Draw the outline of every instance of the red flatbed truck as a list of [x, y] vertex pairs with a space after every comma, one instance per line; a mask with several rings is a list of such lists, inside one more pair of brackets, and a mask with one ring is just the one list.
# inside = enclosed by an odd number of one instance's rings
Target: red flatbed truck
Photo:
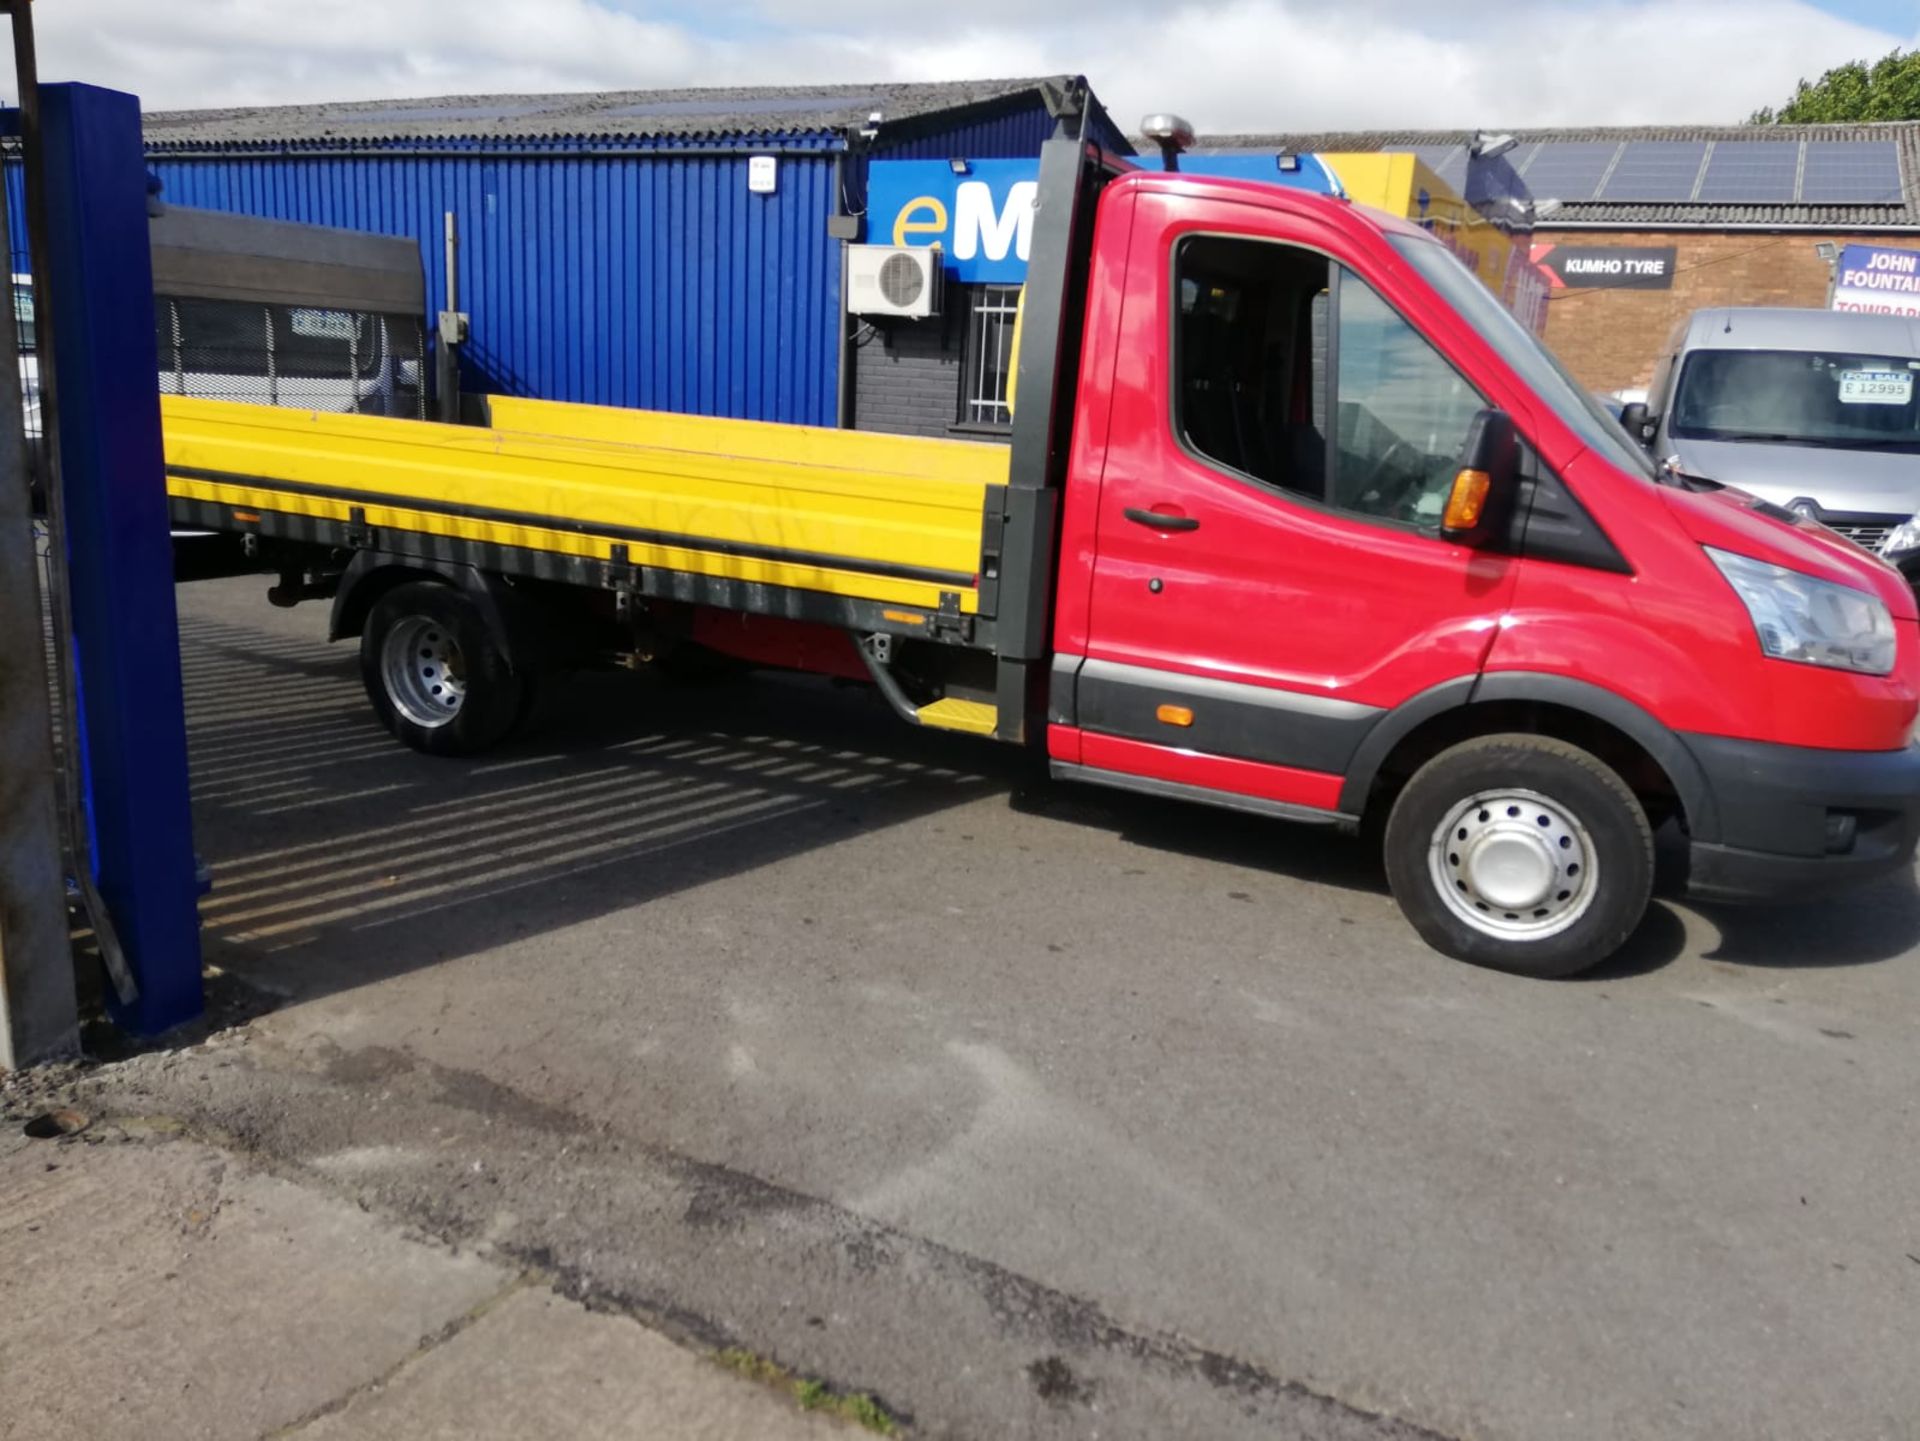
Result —
[[1010, 449], [499, 400], [488, 430], [369, 418], [306, 416], [168, 399], [168, 470], [176, 523], [244, 531], [284, 568], [279, 599], [332, 595], [334, 637], [358, 635], [370, 698], [396, 735], [422, 750], [467, 754], [506, 734], [543, 668], [691, 643], [757, 663], [871, 678], [903, 718], [1044, 747], [1055, 776], [1350, 829], [1379, 814], [1392, 893], [1423, 938], [1450, 956], [1531, 975], [1567, 975], [1603, 960], [1637, 928], [1651, 896], [1654, 829], [1671, 818], [1686, 831], [1692, 891], [1710, 899], [1792, 898], [1910, 865], [1920, 810], [1920, 635], [1912, 592], [1894, 570], [1833, 533], [1743, 494], [1662, 472], [1448, 251], [1418, 228], [1338, 199], [1231, 180], [1139, 171], [1062, 133], [1043, 152]]

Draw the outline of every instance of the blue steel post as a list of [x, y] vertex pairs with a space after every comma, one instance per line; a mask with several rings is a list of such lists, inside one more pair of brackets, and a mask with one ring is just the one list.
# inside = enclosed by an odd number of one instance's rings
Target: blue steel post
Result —
[[32, 257], [52, 329], [58, 463], [64, 506], [84, 775], [97, 884], [117, 929], [140, 994], [131, 1005], [109, 999], [114, 1021], [136, 1034], [155, 1034], [199, 1015], [203, 1005], [182, 686], [159, 410], [146, 176], [138, 100], [125, 94], [76, 83], [41, 87], [46, 253]]

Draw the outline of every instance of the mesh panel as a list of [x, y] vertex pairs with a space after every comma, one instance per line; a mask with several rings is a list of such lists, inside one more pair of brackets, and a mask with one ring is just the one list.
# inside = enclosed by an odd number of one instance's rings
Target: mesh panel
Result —
[[161, 392], [321, 411], [425, 418], [424, 335], [414, 317], [243, 302], [158, 297], [155, 313]]

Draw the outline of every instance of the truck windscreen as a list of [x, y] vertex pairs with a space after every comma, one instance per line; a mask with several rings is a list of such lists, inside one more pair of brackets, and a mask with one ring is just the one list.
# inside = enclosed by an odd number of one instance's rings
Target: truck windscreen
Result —
[[1588, 446], [1622, 468], [1654, 480], [1655, 472], [1651, 457], [1566, 370], [1557, 357], [1516, 319], [1456, 257], [1437, 241], [1398, 234], [1389, 237], [1393, 245], [1460, 315], [1463, 321], [1489, 342], [1507, 364]]
[[1669, 431], [1681, 439], [1814, 445], [1839, 449], [1920, 450], [1920, 358], [1814, 351], [1696, 350], [1685, 362], [1672, 409]]

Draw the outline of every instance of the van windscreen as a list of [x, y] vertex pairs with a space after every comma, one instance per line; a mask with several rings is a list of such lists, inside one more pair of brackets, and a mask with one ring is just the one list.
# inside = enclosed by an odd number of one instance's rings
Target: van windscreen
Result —
[[1759, 350], [1708, 350], [1692, 353], [1684, 363], [1669, 419], [1669, 433], [1682, 439], [1793, 444], [1860, 449], [1920, 449], [1920, 358], [1832, 352]]

